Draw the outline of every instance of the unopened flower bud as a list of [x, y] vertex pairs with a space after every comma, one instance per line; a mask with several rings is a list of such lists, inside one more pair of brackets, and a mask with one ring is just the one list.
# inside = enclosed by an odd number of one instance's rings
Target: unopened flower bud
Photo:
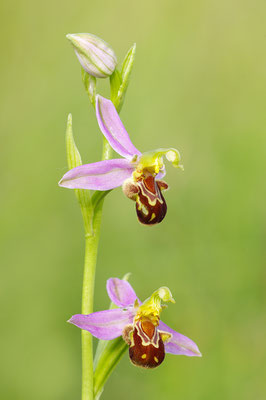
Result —
[[114, 71], [117, 64], [116, 56], [112, 48], [103, 40], [94, 35], [86, 33], [82, 33], [80, 34], [69, 34], [66, 36], [71, 42], [74, 48], [76, 54], [80, 63], [86, 72], [91, 75], [97, 78], [106, 78], [110, 76]]

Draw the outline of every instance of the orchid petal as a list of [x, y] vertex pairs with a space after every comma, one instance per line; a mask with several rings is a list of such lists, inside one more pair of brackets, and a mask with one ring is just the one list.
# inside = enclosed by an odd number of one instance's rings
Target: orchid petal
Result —
[[106, 138], [111, 146], [117, 153], [126, 158], [132, 159], [133, 155], [141, 155], [140, 151], [136, 149], [132, 143], [126, 130], [120, 119], [118, 114], [112, 102], [104, 97], [98, 95], [96, 98], [96, 114], [99, 126], [103, 134]]
[[114, 304], [120, 307], [126, 307], [134, 304], [135, 300], [137, 299], [139, 303], [140, 303], [139, 299], [137, 297], [135, 292], [130, 284], [125, 280], [121, 280], [117, 278], [111, 278], [107, 280], [107, 284], [106, 286], [109, 297]]
[[160, 322], [159, 326], [159, 330], [161, 331], [170, 333], [172, 336], [170, 340], [165, 344], [165, 352], [177, 355], [196, 356], [201, 357], [201, 354], [197, 346], [192, 340], [185, 336], [175, 331], [162, 322]]
[[135, 168], [127, 159], [112, 159], [84, 165], [82, 165], [72, 169], [65, 174], [59, 183], [59, 186], [74, 189], [80, 189], [103, 190], [101, 191], [109, 190], [122, 185], [125, 180], [130, 177]]
[[101, 311], [93, 313], [88, 315], [78, 314], [72, 316], [69, 322], [84, 330], [88, 331], [94, 336], [99, 339], [106, 340], [111, 340], [120, 336], [121, 336], [125, 327], [126, 326], [133, 323], [134, 313], [133, 307], [128, 309], [114, 309]]

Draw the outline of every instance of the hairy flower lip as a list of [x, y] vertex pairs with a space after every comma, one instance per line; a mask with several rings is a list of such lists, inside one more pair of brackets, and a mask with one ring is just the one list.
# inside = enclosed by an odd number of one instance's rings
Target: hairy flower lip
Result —
[[[99, 339], [110, 340], [123, 335], [123, 332], [126, 327], [133, 324], [139, 308], [143, 305], [140, 301], [131, 285], [126, 281], [115, 278], [108, 279], [106, 289], [111, 300], [118, 308], [98, 311], [88, 315], [78, 314], [72, 316], [68, 322], [77, 326], [82, 329], [89, 331], [91, 334]], [[169, 341], [165, 343], [165, 352], [177, 355], [196, 356], [200, 357], [201, 354], [196, 344], [189, 338], [175, 331], [162, 322], [160, 320], [158, 327], [158, 331], [168, 333], [170, 336]]]

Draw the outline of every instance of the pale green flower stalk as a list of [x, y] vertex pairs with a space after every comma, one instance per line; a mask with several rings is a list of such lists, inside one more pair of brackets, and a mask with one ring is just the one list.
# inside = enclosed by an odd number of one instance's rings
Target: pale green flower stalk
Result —
[[[110, 85], [111, 99], [119, 113], [123, 104], [134, 60], [136, 47], [135, 43], [128, 52], [122, 64], [121, 72], [117, 68], [115, 54], [108, 44], [93, 35], [87, 34], [66, 35], [74, 47], [75, 52], [82, 66], [82, 79], [91, 103], [94, 108], [97, 91], [96, 84], [97, 78], [109, 78]], [[94, 191], [93, 196], [89, 190], [74, 189], [81, 209], [84, 224], [85, 238], [85, 253], [82, 298], [82, 314], [91, 314], [93, 310], [94, 288], [95, 274], [100, 233], [102, 210], [104, 198], [110, 191]], [[106, 381], [115, 366], [121, 358], [127, 347], [126, 343], [120, 338], [110, 342], [100, 340], [97, 349], [94, 362], [93, 361], [93, 347], [91, 334], [87, 330], [82, 330], [82, 400], [88, 400], [99, 399]], [[83, 164], [74, 140], [72, 128], [72, 115], [69, 114], [67, 123], [66, 140], [68, 167], [72, 169]], [[102, 160], [107, 160], [112, 157], [112, 149], [105, 137], [103, 141]]]

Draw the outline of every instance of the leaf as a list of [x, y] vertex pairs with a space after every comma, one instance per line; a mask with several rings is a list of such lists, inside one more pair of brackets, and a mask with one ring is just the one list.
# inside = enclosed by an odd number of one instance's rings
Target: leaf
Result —
[[[70, 170], [71, 169], [76, 167], [82, 165], [82, 162], [80, 154], [74, 140], [72, 126], [72, 116], [70, 113], [68, 116], [66, 134], [66, 145], [68, 166]], [[75, 189], [75, 193], [80, 205], [83, 218], [84, 222], [85, 230], [87, 234], [92, 234], [92, 206], [90, 194], [89, 190], [79, 189]]]
[[84, 84], [85, 88], [85, 89], [94, 108], [95, 108], [96, 90], [96, 78], [93, 76], [89, 74], [82, 68], [82, 80]]
[[122, 82], [121, 75], [120, 73], [116, 68], [113, 73], [110, 77], [110, 83], [111, 97], [111, 101], [114, 103], [118, 93], [120, 87]]
[[124, 59], [122, 66], [121, 73], [121, 77], [122, 81], [118, 90], [117, 95], [113, 102], [118, 112], [119, 112], [122, 106], [129, 83], [130, 77], [132, 70], [135, 58], [136, 50], [136, 44], [134, 44], [129, 50]]
[[94, 374], [94, 393], [95, 399], [99, 399], [104, 388], [105, 383], [116, 366], [125, 352], [127, 350], [128, 346], [121, 337], [108, 341], [100, 341], [105, 343], [101, 343], [102, 351], [97, 363]]

